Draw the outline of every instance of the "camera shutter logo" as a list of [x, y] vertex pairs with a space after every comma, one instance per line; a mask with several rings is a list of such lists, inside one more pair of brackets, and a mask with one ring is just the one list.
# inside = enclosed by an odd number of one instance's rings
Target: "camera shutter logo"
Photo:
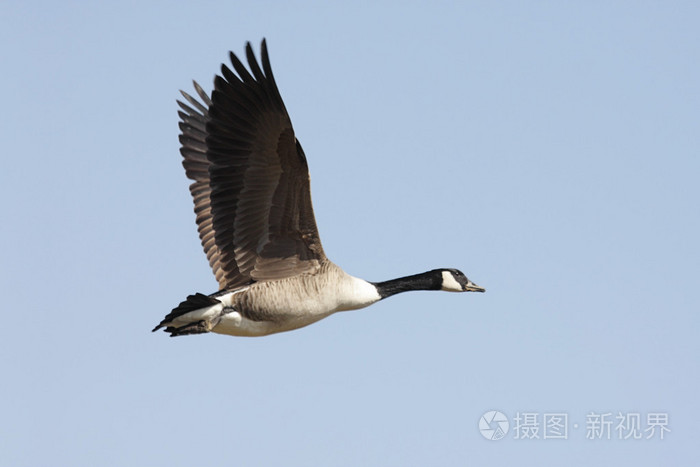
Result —
[[481, 433], [486, 439], [493, 440], [500, 440], [509, 432], [509, 422], [505, 414], [498, 411], [488, 411], [479, 419], [479, 429]]

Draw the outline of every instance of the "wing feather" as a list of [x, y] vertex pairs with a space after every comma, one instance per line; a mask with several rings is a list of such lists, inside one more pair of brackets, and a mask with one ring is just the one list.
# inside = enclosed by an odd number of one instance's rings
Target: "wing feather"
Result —
[[179, 101], [181, 155], [187, 177], [194, 181], [190, 187], [193, 200], [200, 239], [210, 265], [222, 290], [261, 280], [272, 280], [316, 271], [325, 260], [314, 217], [311, 201], [308, 168], [304, 153], [294, 135], [291, 122], [273, 77], [266, 45], [263, 39], [260, 67], [249, 42], [246, 46], [247, 67], [231, 52], [230, 57], [232, 69], [222, 64], [221, 75], [216, 77], [211, 99], [196, 82], [195, 89], [201, 101], [183, 92], [186, 103]]

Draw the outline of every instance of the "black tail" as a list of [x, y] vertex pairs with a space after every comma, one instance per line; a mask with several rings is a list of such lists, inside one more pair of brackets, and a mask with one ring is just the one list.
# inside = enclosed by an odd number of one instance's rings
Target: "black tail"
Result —
[[[218, 299], [199, 293], [188, 296], [186, 300], [182, 302], [167, 315], [152, 331], [153, 332], [166, 326], [171, 321], [176, 318], [193, 311], [220, 303]], [[165, 331], [171, 333], [171, 336], [189, 334], [194, 334], [208, 332], [208, 330], [204, 330], [203, 322], [200, 322], [188, 324], [179, 328], [171, 327], [166, 327]]]
[[170, 337], [174, 337], [183, 335], [200, 334], [206, 333], [210, 332], [210, 328], [205, 321], [197, 321], [199, 322], [190, 323], [184, 326], [179, 327], [174, 327], [170, 326], [165, 328], [164, 331], [170, 333]]

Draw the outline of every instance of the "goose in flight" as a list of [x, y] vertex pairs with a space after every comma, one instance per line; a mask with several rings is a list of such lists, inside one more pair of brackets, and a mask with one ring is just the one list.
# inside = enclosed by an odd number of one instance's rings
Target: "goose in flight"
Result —
[[440, 290], [456, 292], [485, 292], [457, 269], [440, 269], [382, 282], [370, 282], [348, 275], [325, 256], [320, 240], [311, 203], [309, 174], [306, 157], [298, 140], [272, 74], [265, 39], [261, 43], [261, 66], [248, 42], [246, 48], [248, 68], [231, 52], [232, 70], [223, 63], [220, 76], [216, 76], [210, 98], [195, 81], [194, 86], [199, 100], [182, 91], [186, 103], [178, 100], [181, 150], [186, 176], [194, 182], [190, 186], [201, 243], [219, 285], [219, 291], [209, 295], [198, 293], [189, 296], [168, 314], [153, 330], [163, 329], [172, 336], [212, 332], [237, 336], [261, 336], [301, 328], [339, 311], [359, 309], [398, 293], [414, 290]]

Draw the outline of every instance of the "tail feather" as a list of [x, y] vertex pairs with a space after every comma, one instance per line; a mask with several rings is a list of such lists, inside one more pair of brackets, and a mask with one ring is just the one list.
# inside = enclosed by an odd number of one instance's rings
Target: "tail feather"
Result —
[[[201, 321], [177, 328], [167, 325], [173, 320], [181, 316], [193, 311], [221, 303], [216, 298], [199, 293], [190, 295], [167, 315], [152, 331], [152, 333], [166, 326], [165, 332], [171, 332], [171, 336], [185, 334], [191, 334], [209, 332], [209, 329], [204, 330], [204, 323]], [[197, 324], [201, 326], [200, 330], [195, 330]], [[188, 330], [191, 326], [192, 330]], [[173, 333], [174, 331], [178, 334]]]
[[208, 325], [205, 321], [199, 321], [197, 322], [191, 323], [184, 326], [178, 327], [169, 326], [164, 329], [165, 332], [170, 333], [170, 337], [174, 337], [178, 336], [185, 335], [201, 334], [210, 332], [212, 326]]

